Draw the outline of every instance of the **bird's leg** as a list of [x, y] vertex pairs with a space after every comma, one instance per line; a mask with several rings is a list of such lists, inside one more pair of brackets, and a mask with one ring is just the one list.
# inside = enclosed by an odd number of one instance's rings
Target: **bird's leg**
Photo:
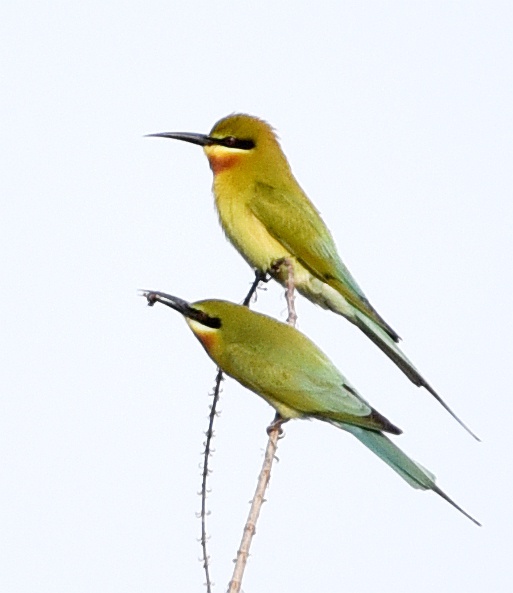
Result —
[[278, 429], [280, 437], [283, 433], [283, 431], [281, 427], [283, 424], [289, 421], [289, 418], [283, 418], [277, 411], [275, 417], [273, 420], [266, 430], [267, 430], [268, 435], [270, 435], [270, 433], [276, 429]]
[[266, 272], [265, 272], [258, 270], [256, 271], [255, 272], [256, 278], [258, 278], [260, 282], [268, 283], [271, 279], [272, 281], [272, 276]]
[[261, 281], [262, 282], [267, 282], [272, 278], [267, 276], [267, 273], [256, 269], [255, 274], [255, 278], [249, 291], [243, 302], [243, 306], [249, 307], [251, 299], [255, 293]]

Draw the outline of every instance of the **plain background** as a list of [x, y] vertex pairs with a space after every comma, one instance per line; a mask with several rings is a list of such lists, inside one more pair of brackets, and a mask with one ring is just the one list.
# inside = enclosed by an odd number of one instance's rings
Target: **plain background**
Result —
[[[244, 591], [313, 592], [506, 592], [512, 589], [512, 277], [512, 10], [510, 2], [150, 2], [18, 2], [3, 5], [0, 21], [2, 52], [1, 264], [0, 531], [0, 591], [7, 593], [132, 592], [203, 591], [198, 519], [201, 452], [215, 368], [178, 315], [163, 307], [147, 308], [137, 288], [164, 290], [190, 300], [215, 297], [241, 301], [253, 274], [219, 229], [210, 192], [211, 174], [200, 147], [142, 136], [165, 131], [208, 132], [217, 119], [239, 110], [261, 116], [276, 127], [297, 178], [322, 213], [345, 261], [375, 306], [403, 338], [404, 351], [484, 442], [476, 443], [425, 391], [414, 387], [375, 346], [345, 320], [298, 299], [299, 328], [318, 343], [367, 399], [405, 432], [396, 442], [438, 476], [438, 484], [485, 525], [479, 529], [434, 494], [414, 491], [352, 437], [321, 423], [296, 421], [286, 426], [243, 586]], [[272, 409], [229, 379], [224, 384], [212, 462], [209, 527], [215, 591], [225, 591], [261, 460]], [[270, 284], [253, 307], [284, 319], [287, 311], [281, 288]]]

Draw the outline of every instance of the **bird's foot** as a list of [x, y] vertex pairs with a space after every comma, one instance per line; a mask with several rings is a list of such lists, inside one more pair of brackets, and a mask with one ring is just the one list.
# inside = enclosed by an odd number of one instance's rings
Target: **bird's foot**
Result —
[[270, 436], [271, 432], [275, 431], [277, 428], [278, 432], [280, 438], [282, 436], [284, 431], [282, 430], [281, 426], [289, 420], [288, 418], [284, 418], [277, 412], [274, 419], [273, 420], [266, 430], [268, 435]]
[[243, 306], [249, 307], [251, 300], [255, 294], [259, 286], [260, 282], [264, 282], [266, 283], [271, 280], [271, 276], [268, 276], [267, 273], [256, 269], [255, 274], [255, 278], [249, 291], [243, 302]]

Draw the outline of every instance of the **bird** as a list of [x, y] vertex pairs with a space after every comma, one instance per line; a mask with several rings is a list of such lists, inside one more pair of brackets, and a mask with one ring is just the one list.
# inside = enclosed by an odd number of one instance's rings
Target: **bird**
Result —
[[400, 435], [402, 431], [370, 405], [358, 392], [330, 360], [310, 339], [295, 328], [266, 315], [255, 312], [244, 306], [221, 300], [206, 300], [190, 303], [175, 296], [156, 291], [142, 291], [149, 305], [159, 302], [179, 312], [208, 355], [222, 371], [261, 397], [277, 411], [278, 425], [293, 418], [319, 419], [350, 433], [392, 468], [413, 488], [435, 492], [477, 525], [481, 524], [458, 505], [436, 485], [434, 475], [409, 457], [384, 434]]
[[175, 139], [202, 146], [207, 157], [214, 176], [213, 193], [221, 227], [229, 240], [261, 279], [268, 275], [284, 285], [287, 278], [287, 267], [281, 264], [286, 260], [292, 263], [295, 288], [309, 300], [344, 317], [356, 326], [389, 357], [416, 386], [425, 388], [476, 440], [480, 440], [461, 420], [424, 378], [398, 345], [399, 335], [376, 311], [339, 256], [333, 237], [320, 215], [295, 178], [273, 128], [261, 118], [245, 114], [232, 114], [218, 121], [208, 134], [173, 132], [151, 134], [147, 136]]

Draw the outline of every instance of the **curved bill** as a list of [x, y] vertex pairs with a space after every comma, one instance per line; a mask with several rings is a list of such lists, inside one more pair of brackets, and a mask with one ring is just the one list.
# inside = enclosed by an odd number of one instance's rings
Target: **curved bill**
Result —
[[210, 316], [206, 313], [193, 307], [186, 301], [177, 297], [161, 292], [157, 291], [141, 290], [141, 296], [146, 298], [149, 306], [153, 306], [157, 302], [165, 305], [179, 312], [185, 317], [196, 321], [208, 327], [217, 329], [221, 327], [221, 321], [219, 318]]
[[209, 137], [208, 135], [196, 133], [166, 132], [168, 133], [161, 133], [149, 134], [145, 137], [158, 137], [174, 139], [180, 140], [202, 146], [207, 146], [216, 143], [216, 139]]

